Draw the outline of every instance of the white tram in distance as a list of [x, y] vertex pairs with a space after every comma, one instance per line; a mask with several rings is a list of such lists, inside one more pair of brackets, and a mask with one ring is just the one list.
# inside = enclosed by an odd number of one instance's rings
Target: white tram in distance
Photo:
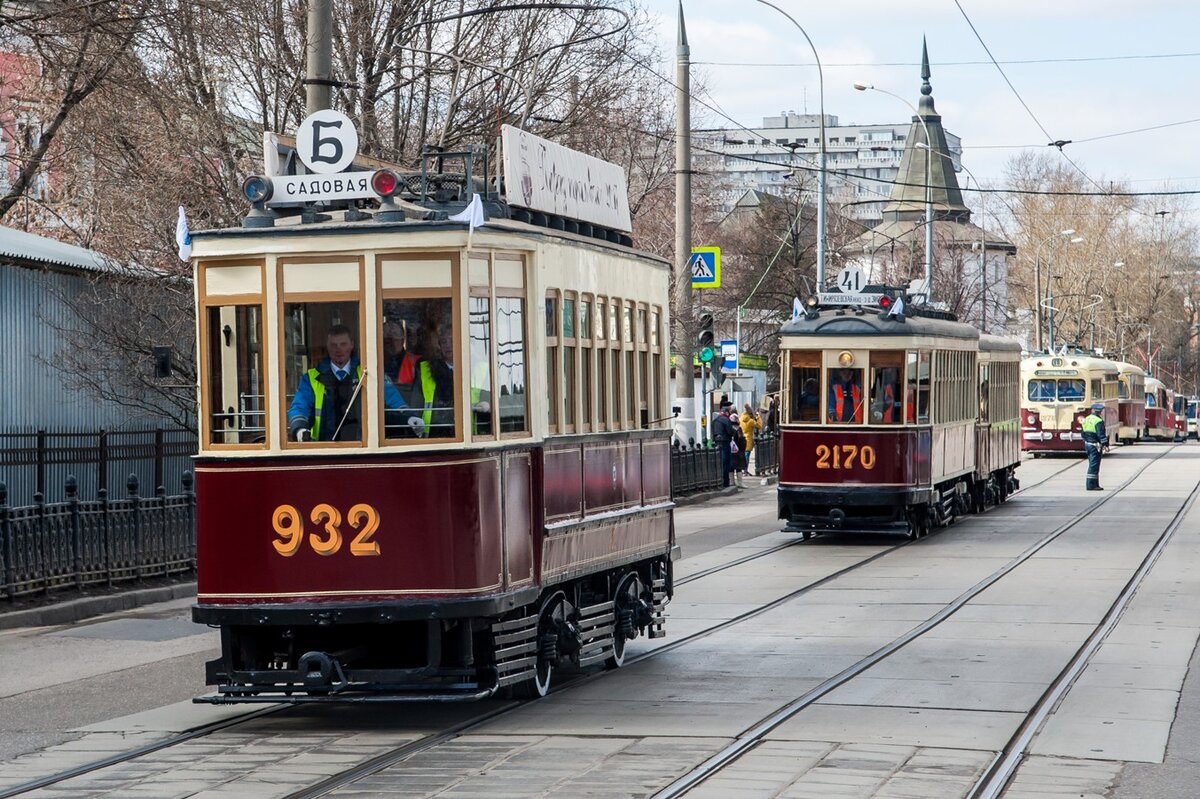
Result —
[[782, 363], [784, 368], [778, 511], [788, 530], [807, 538], [820, 530], [888, 530], [903, 524], [914, 539], [964, 514], [1005, 498], [1017, 487], [1014, 470], [1019, 461], [1018, 424], [1019, 344], [988, 336], [982, 342], [978, 330], [944, 313], [910, 309], [908, 316], [891, 312], [891, 293], [884, 293], [881, 306], [856, 304], [823, 294], [824, 308], [813, 298], [802, 316], [784, 325], [781, 332]]
[[1021, 449], [1039, 458], [1047, 453], [1066, 452], [1083, 453], [1082, 422], [1097, 401], [1105, 406], [1102, 414], [1110, 443], [1115, 442], [1119, 428], [1119, 366], [1114, 362], [1091, 354], [1067, 352], [1062, 354], [1025, 356], [1021, 364]]
[[[514, 205], [492, 192], [486, 204], [491, 218], [474, 229], [448, 219], [483, 189], [466, 154], [437, 153], [438, 162], [463, 155], [463, 173], [374, 171], [375, 203], [328, 208], [320, 216], [264, 210], [270, 180], [247, 179], [247, 196], [256, 206], [241, 228], [193, 232], [200, 354], [200, 452], [197, 461], [198, 594], [193, 619], [221, 629], [222, 654], [207, 664], [207, 681], [219, 690], [211, 702], [480, 699], [510, 687], [527, 696], [544, 695], [559, 665], [622, 664], [627, 640], [663, 635], [675, 547], [671, 499], [667, 380], [669, 262], [632, 248], [625, 231]], [[352, 351], [350, 367], [333, 382], [325, 370]]]

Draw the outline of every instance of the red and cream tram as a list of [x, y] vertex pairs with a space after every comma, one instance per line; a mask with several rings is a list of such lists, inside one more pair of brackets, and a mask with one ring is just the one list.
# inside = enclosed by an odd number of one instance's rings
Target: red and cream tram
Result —
[[1175, 440], [1179, 435], [1176, 428], [1174, 404], [1175, 392], [1159, 379], [1147, 375], [1145, 382], [1146, 424], [1145, 434], [1147, 438], [1160, 441]]
[[[784, 325], [781, 332], [782, 362], [785, 370], [778, 504], [787, 529], [809, 537], [814, 531], [836, 529], [883, 529], [903, 523], [914, 538], [989, 500], [1001, 500], [1017, 486], [1012, 472], [1019, 459], [1016, 423], [1019, 346], [989, 338], [983, 369], [980, 365], [980, 335], [976, 329], [939, 313], [896, 315], [887, 307], [810, 304], [803, 316]], [[989, 412], [981, 419], [981, 386]]]
[[[192, 233], [200, 351], [201, 448], [197, 463], [199, 585], [194, 620], [221, 628], [222, 653], [206, 669], [216, 702], [354, 699], [480, 699], [510, 685], [523, 695], [543, 695], [557, 665], [621, 664], [628, 639], [662, 635], [674, 553], [666, 390], [669, 263], [629, 247], [627, 235], [567, 217], [511, 206], [492, 194], [487, 223], [473, 229], [445, 218], [468, 203], [465, 175], [383, 173], [381, 210], [329, 210], [326, 222], [295, 214], [248, 227]], [[325, 369], [352, 347], [349, 375], [334, 384]]]
[[1093, 355], [1078, 352], [1052, 355], [1039, 354], [1023, 358], [1021, 366], [1022, 380], [1021, 405], [1022, 426], [1021, 447], [1036, 457], [1052, 452], [1084, 452], [1081, 423], [1096, 402], [1104, 404], [1103, 417], [1110, 441], [1115, 441], [1119, 427], [1118, 403], [1119, 369], [1116, 363]]
[[1145, 371], [1138, 366], [1124, 362], [1117, 362], [1118, 372], [1118, 415], [1119, 419], [1118, 440], [1123, 444], [1131, 444], [1142, 438], [1145, 425], [1146, 402], [1145, 397]]

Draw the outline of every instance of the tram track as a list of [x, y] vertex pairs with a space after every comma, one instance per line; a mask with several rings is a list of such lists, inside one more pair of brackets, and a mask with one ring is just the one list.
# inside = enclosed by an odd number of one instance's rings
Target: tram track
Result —
[[[1078, 525], [1134, 483], [1148, 469], [1175, 449], [1177, 445], [1169, 448], [1145, 464], [1122, 484], [1091, 503], [1069, 521], [1056, 528], [986, 577], [979, 581], [920, 624], [837, 673], [748, 728], [731, 743], [693, 769], [652, 795], [651, 799], [677, 799], [717, 774], [763, 742], [769, 734], [810, 706], [937, 627], [972, 600], [1026, 562], [1039, 551]], [[1057, 698], [1052, 687], [1034, 709], [1044, 708], [1038, 722], [1026, 736], [1019, 731], [1010, 742], [1010, 747], [1020, 747], [1021, 753]], [[988, 785], [1002, 779], [1001, 789], [1012, 777], [1021, 758], [1020, 754], [1007, 755], [1008, 747], [993, 765], [997, 775]], [[1176, 517], [1181, 520], [1193, 502], [1200, 487], [1198, 482]], [[996, 793], [971, 793], [969, 799], [994, 799]], [[1087, 640], [1097, 645], [1104, 636], [1094, 634]], [[1096, 630], [1098, 631], [1107, 624], [1107, 615]], [[1135, 585], [1126, 591], [1132, 596]], [[1143, 561], [1145, 572], [1150, 571]], [[1136, 576], [1144, 574], [1140, 568]], [[1111, 620], [1114, 624], [1118, 611]], [[1072, 669], [1070, 664], [1064, 673]]]
[[[146, 757], [170, 748], [274, 715], [283, 715], [298, 708], [294, 705], [282, 704], [258, 708], [251, 712], [183, 731], [153, 743], [7, 788], [0, 788], [0, 799], [7, 799]], [[442, 731], [416, 739], [306, 788], [288, 795], [285, 799], [316, 799], [364, 777], [381, 771], [416, 754], [436, 747], [523, 706], [524, 702], [509, 701], [455, 724]], [[626, 664], [631, 665], [677, 649], [768, 612], [916, 542], [906, 539], [847, 566], [810, 582], [768, 603], [681, 638], [673, 639], [650, 651], [628, 657]], [[794, 546], [813, 546], [816, 540], [803, 541], [798, 537], [679, 578], [674, 584], [680, 586], [767, 557]], [[552, 693], [567, 691], [602, 678], [610, 672], [601, 671], [579, 676], [552, 689]], [[1023, 486], [1013, 497], [1045, 483], [1082, 463], [1074, 461], [1033, 483]], [[930, 538], [951, 529], [952, 525], [932, 532]]]

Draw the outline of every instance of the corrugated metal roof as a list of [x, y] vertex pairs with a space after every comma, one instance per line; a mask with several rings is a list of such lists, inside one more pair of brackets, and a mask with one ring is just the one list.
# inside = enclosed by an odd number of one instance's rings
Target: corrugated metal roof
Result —
[[0, 261], [13, 261], [24, 264], [54, 266], [71, 268], [94, 272], [114, 271], [114, 265], [103, 256], [93, 251], [34, 234], [6, 227], [0, 225]]

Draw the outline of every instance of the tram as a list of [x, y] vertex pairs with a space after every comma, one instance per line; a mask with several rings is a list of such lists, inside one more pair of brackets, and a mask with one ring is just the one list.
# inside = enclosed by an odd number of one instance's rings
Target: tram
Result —
[[1125, 445], [1133, 444], [1142, 438], [1145, 424], [1146, 399], [1144, 370], [1133, 364], [1117, 361], [1118, 373], [1118, 440]]
[[[243, 227], [192, 233], [200, 351], [200, 451], [197, 460], [198, 595], [192, 618], [221, 630], [221, 655], [206, 666], [212, 702], [474, 700], [505, 690], [530, 698], [545, 695], [559, 666], [621, 665], [630, 639], [663, 636], [675, 554], [666, 399], [670, 263], [631, 247], [627, 221], [606, 225], [612, 207], [626, 203], [620, 168], [506, 127], [503, 145], [520, 170], [553, 169], [572, 193], [543, 203], [529, 187], [551, 185], [542, 173], [515, 175], [506, 159], [504, 185], [520, 191], [500, 194], [475, 173], [480, 151], [427, 156], [419, 174], [377, 168], [343, 173], [372, 186], [371, 198], [294, 207], [262, 205], [291, 176], [254, 177], [244, 184], [254, 206]], [[455, 221], [447, 217], [475, 206], [485, 191], [487, 220]], [[332, 379], [327, 372], [350, 355], [348, 375]], [[460, 155], [461, 172], [445, 166]], [[518, 158], [534, 147], [542, 158]]]
[[1150, 439], [1161, 441], [1177, 440], [1179, 434], [1176, 427], [1174, 404], [1175, 392], [1159, 379], [1147, 375], [1145, 383], [1146, 418], [1145, 425], [1145, 436]]
[[991, 500], [1000, 501], [1016, 488], [1014, 470], [1019, 460], [1017, 430], [1018, 344], [988, 337], [982, 359], [979, 331], [945, 313], [909, 309], [907, 314], [895, 312], [890, 291], [879, 293], [880, 306], [823, 295], [811, 299], [802, 316], [784, 325], [781, 331], [782, 364], [784, 368], [778, 510], [788, 529], [807, 538], [819, 530], [887, 530], [903, 524], [914, 539]]
[[1173, 406], [1174, 418], [1174, 428], [1176, 432], [1175, 441], [1185, 441], [1189, 438], [1189, 420], [1188, 415], [1189, 405], [1188, 400], [1183, 394], [1176, 394], [1174, 400]]
[[1105, 407], [1102, 412], [1110, 443], [1116, 440], [1119, 428], [1119, 366], [1112, 361], [1080, 351], [1049, 355], [1041, 354], [1024, 357], [1021, 364], [1022, 391], [1021, 396], [1021, 449], [1037, 457], [1056, 452], [1083, 452], [1082, 421], [1090, 413], [1093, 404], [1100, 403]]

